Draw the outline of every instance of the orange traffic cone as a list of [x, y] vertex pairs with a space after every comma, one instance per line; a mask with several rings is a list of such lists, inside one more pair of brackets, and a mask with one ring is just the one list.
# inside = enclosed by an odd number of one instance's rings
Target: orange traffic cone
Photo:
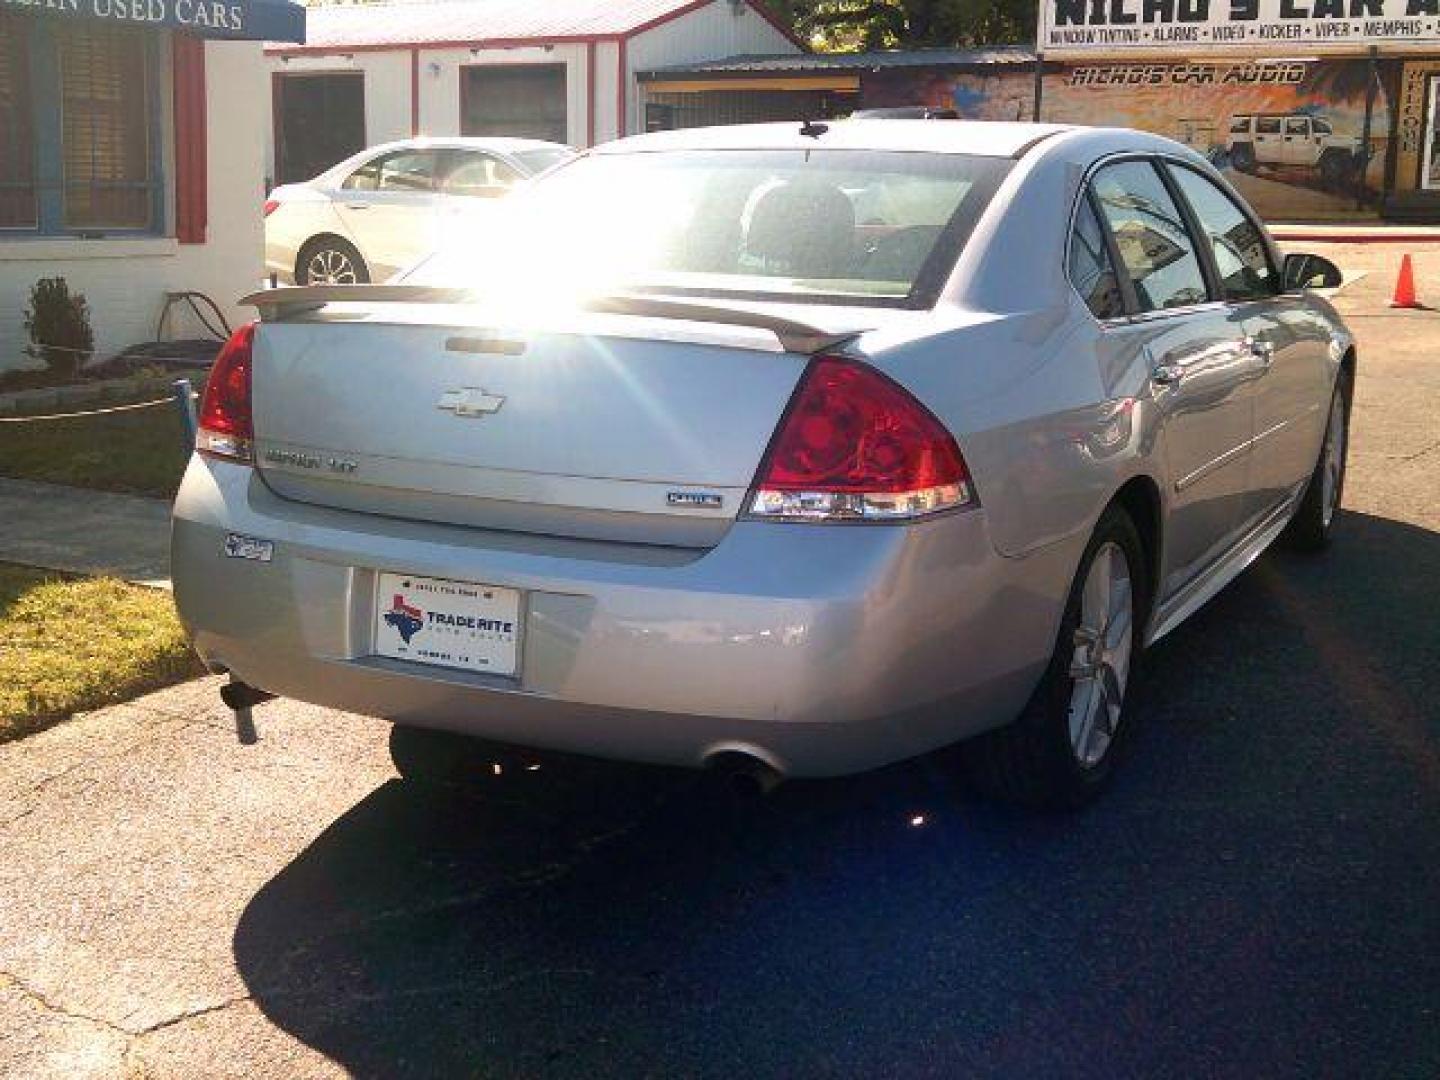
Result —
[[1390, 307], [1397, 308], [1416, 309], [1423, 306], [1417, 301], [1416, 295], [1411, 255], [1407, 253], [1402, 258], [1394, 292]]

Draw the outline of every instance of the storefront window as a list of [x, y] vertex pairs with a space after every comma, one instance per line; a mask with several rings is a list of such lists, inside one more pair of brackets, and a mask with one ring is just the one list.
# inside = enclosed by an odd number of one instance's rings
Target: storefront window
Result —
[[135, 29], [70, 23], [23, 16], [0, 17], [0, 228], [23, 229], [44, 234], [158, 231], [164, 213], [156, 135], [159, 104], [155, 33]]
[[37, 211], [28, 78], [22, 23], [19, 17], [0, 14], [0, 229], [34, 228], [37, 222]]
[[64, 225], [71, 229], [113, 228], [144, 229], [152, 223], [151, 150], [148, 137], [146, 41], [140, 34], [102, 27], [67, 29], [57, 37], [61, 90], [64, 197]]

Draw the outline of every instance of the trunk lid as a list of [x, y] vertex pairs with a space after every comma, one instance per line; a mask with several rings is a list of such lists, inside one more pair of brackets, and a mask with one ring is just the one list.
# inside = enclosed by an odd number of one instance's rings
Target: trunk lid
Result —
[[284, 498], [393, 517], [594, 539], [701, 547], [716, 544], [739, 512], [770, 438], [806, 364], [806, 356], [785, 352], [770, 329], [611, 313], [580, 313], [523, 330], [458, 304], [331, 304], [314, 310], [291, 309], [288, 321], [265, 322], [255, 337], [253, 388], [257, 464], [267, 484]]

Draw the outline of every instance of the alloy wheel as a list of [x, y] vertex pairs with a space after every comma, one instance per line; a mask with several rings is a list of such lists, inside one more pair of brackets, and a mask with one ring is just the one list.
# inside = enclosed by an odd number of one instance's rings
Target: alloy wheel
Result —
[[1074, 650], [1069, 671], [1073, 684], [1068, 715], [1069, 733], [1074, 756], [1082, 767], [1093, 768], [1105, 757], [1116, 735], [1121, 718], [1133, 651], [1134, 627], [1134, 592], [1128, 560], [1121, 546], [1110, 540], [1096, 550], [1082, 589], [1079, 623], [1074, 632]]
[[333, 248], [322, 248], [314, 253], [307, 264], [307, 275], [310, 284], [356, 284], [358, 280], [357, 272], [352, 262], [344, 252]]

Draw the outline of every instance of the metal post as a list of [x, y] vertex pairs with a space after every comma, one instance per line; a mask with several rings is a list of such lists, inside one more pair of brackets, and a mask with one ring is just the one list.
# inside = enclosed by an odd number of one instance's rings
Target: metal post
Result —
[[1043, 69], [1044, 57], [1043, 53], [1038, 47], [1038, 41], [1035, 59], [1032, 118], [1032, 122], [1040, 122], [1041, 111], [1043, 84]]
[[188, 456], [194, 449], [198, 425], [194, 399], [194, 392], [190, 380], [182, 378], [173, 382], [173, 398], [181, 420], [184, 453]]
[[[237, 739], [241, 745], [255, 745], [258, 741], [258, 735], [253, 718], [252, 708], [249, 704], [245, 704], [233, 710]], [[228, 679], [232, 684], [238, 682], [232, 673]]]
[[1362, 145], [1355, 189], [1356, 211], [1364, 208], [1366, 186], [1371, 154], [1371, 137], [1373, 110], [1378, 80], [1377, 47], [1371, 44], [1368, 54], [1368, 79], [1363, 126]]

